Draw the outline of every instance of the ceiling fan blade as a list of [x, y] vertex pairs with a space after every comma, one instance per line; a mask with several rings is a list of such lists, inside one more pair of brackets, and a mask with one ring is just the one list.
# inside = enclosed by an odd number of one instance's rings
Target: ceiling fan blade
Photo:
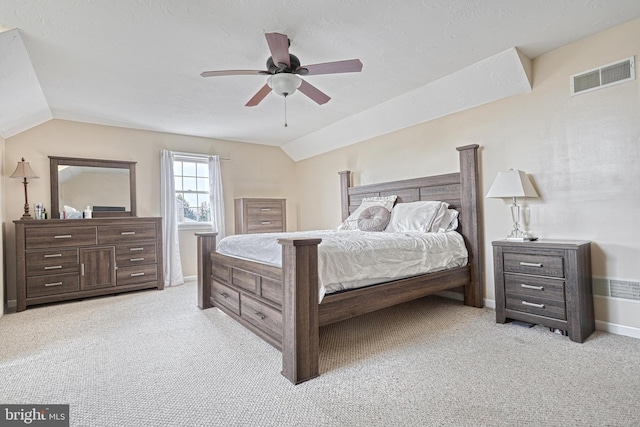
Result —
[[308, 75], [331, 74], [337, 73], [358, 72], [362, 70], [363, 65], [359, 59], [350, 59], [352, 60], [347, 60], [307, 65], [300, 67], [308, 70]]
[[327, 95], [315, 87], [304, 80], [302, 80], [301, 84], [298, 89], [299, 91], [303, 93], [317, 103], [321, 105], [329, 101], [331, 98]]
[[258, 70], [223, 70], [219, 71], [206, 71], [199, 74], [203, 77], [222, 76], [235, 75], [257, 75], [270, 74], [266, 71]]
[[276, 33], [266, 33], [265, 36], [266, 37], [274, 64], [278, 64], [283, 63], [290, 67], [289, 46], [289, 40], [287, 36], [282, 34]]
[[271, 89], [268, 84], [266, 84], [244, 105], [249, 107], [258, 105], [271, 91]]

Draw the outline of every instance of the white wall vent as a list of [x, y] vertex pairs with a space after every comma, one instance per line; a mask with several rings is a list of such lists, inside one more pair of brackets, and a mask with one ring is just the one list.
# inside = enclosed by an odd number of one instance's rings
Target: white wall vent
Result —
[[570, 81], [571, 96], [603, 88], [628, 81], [635, 80], [635, 72], [634, 57], [632, 57], [588, 71], [571, 76]]
[[593, 293], [595, 295], [631, 300], [640, 301], [640, 282], [636, 281], [626, 280], [611, 279], [603, 277], [597, 277], [592, 277]]

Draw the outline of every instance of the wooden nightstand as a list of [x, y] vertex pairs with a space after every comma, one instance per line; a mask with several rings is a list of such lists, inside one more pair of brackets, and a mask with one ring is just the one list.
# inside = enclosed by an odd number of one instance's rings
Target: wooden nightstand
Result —
[[493, 247], [496, 303], [496, 323], [504, 323], [509, 319], [539, 324], [566, 331], [572, 341], [583, 342], [595, 329], [592, 289], [590, 241], [546, 240], [526, 242], [518, 242], [501, 240], [492, 242]]

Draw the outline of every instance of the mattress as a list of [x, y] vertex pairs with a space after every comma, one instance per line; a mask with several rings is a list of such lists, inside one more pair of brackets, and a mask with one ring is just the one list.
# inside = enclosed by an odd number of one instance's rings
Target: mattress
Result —
[[398, 233], [378, 232], [321, 230], [317, 231], [234, 235], [222, 239], [217, 246], [217, 252], [221, 254], [246, 259], [273, 266], [282, 267], [282, 246], [276, 241], [280, 238], [319, 238], [323, 240], [318, 247], [319, 295], [320, 302], [326, 294], [392, 280], [467, 265], [468, 253], [461, 235], [455, 231], [439, 233], [409, 232]]

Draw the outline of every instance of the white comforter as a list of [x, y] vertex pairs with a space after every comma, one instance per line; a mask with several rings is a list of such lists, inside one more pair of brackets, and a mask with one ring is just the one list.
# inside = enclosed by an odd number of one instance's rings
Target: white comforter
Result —
[[319, 291], [320, 301], [326, 293], [378, 283], [392, 279], [412, 276], [465, 265], [468, 255], [462, 236], [458, 232], [435, 233], [411, 232], [401, 233], [323, 230], [305, 232], [250, 234], [228, 236], [219, 242], [217, 250], [221, 254], [248, 259], [271, 265], [281, 267], [282, 258], [281, 245], [277, 243], [278, 238], [321, 238], [322, 242], [318, 247]]

